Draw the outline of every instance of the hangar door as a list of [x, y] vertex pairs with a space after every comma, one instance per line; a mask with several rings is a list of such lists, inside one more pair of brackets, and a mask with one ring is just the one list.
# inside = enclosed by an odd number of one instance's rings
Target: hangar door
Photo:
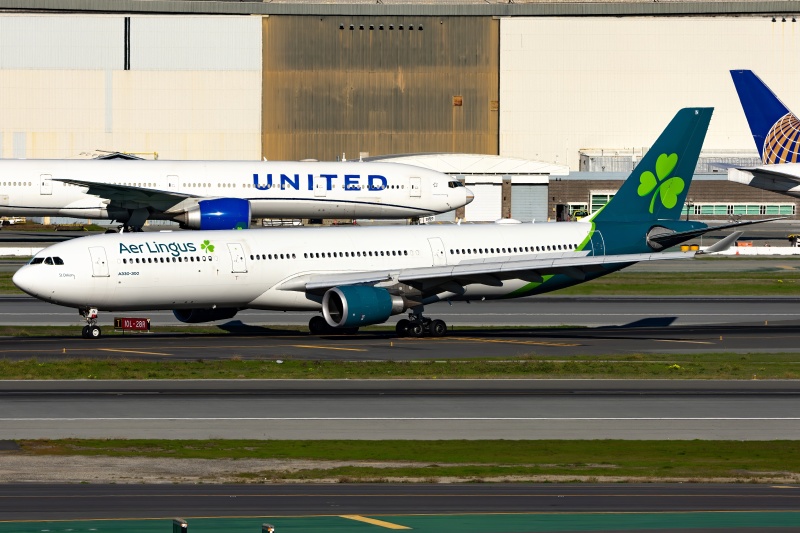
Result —
[[522, 222], [530, 222], [534, 220], [537, 222], [545, 222], [548, 218], [547, 208], [548, 204], [547, 200], [548, 188], [546, 184], [516, 184], [512, 183], [511, 193], [511, 217]]
[[470, 183], [468, 178], [466, 185], [474, 194], [474, 200], [465, 207], [465, 218], [467, 222], [494, 221], [501, 218], [501, 210], [502, 188], [500, 182], [496, 183]]

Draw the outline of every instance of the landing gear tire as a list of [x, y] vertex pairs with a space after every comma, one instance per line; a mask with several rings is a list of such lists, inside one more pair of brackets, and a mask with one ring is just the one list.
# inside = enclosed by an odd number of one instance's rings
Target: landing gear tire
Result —
[[445, 322], [439, 319], [436, 319], [431, 322], [430, 328], [430, 332], [432, 336], [436, 337], [440, 337], [445, 335], [447, 331], [447, 326]]
[[405, 337], [409, 335], [409, 329], [411, 322], [407, 319], [400, 319], [396, 325], [396, 333], [398, 337]]
[[425, 329], [421, 323], [417, 322], [410, 324], [407, 330], [409, 335], [413, 337], [419, 338], [423, 337], [425, 333]]
[[99, 326], [93, 325], [86, 325], [82, 330], [82, 337], [86, 339], [96, 339], [101, 337], [102, 332]]

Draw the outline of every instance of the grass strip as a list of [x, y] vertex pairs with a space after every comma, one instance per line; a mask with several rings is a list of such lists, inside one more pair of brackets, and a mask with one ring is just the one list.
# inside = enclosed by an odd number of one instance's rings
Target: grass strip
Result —
[[800, 296], [800, 271], [777, 270], [775, 271], [724, 272], [690, 272], [680, 273], [648, 272], [620, 272], [558, 291], [555, 295], [626, 296], [631, 295], [658, 296], [673, 296], [677, 295], [698, 296]]
[[[335, 478], [341, 481], [374, 481], [386, 478], [411, 478], [431, 481], [447, 477], [475, 480], [490, 478], [512, 479], [517, 476], [562, 476], [586, 478], [610, 476], [639, 480], [655, 480], [667, 478], [748, 480], [787, 478], [800, 473], [800, 441], [640, 441], [618, 440], [538, 440], [531, 441], [477, 440], [398, 441], [322, 440], [211, 440], [201, 441], [64, 439], [60, 440], [21, 440], [19, 453], [31, 455], [94, 456], [197, 459], [272, 459], [353, 462], [349, 465], [319, 463], [308, 468], [287, 468], [254, 472], [242, 472], [238, 477], [243, 481]], [[359, 463], [370, 461], [368, 466]]]
[[[673, 296], [677, 295], [696, 296], [800, 296], [800, 271], [789, 271], [776, 268], [772, 271], [720, 272], [695, 272], [675, 273], [653, 272], [619, 272], [588, 282], [560, 290], [551, 294], [566, 296], [574, 295], [597, 296]], [[11, 281], [14, 272], [0, 272], [0, 294], [23, 294]]]
[[569, 378], [632, 379], [800, 379], [800, 362], [797, 354], [750, 354], [709, 353], [705, 354], [636, 354], [620, 356], [575, 356], [568, 359], [552, 357], [531, 356], [512, 359], [491, 359], [403, 361], [365, 361], [266, 359], [240, 359], [233, 353], [230, 358], [215, 360], [151, 361], [124, 358], [30, 359], [16, 360], [0, 359], [0, 379], [14, 380], [97, 379], [361, 379], [447, 379], [508, 378], [565, 379]]

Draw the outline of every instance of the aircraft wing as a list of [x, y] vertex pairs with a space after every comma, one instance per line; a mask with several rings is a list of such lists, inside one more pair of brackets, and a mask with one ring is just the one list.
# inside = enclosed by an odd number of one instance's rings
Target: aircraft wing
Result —
[[780, 179], [798, 183], [800, 183], [800, 173], [797, 168], [793, 168], [794, 172], [788, 172], [785, 170], [789, 168], [785, 163], [780, 165], [772, 165], [767, 167], [763, 166], [759, 167], [733, 167], [738, 170], [750, 173], [755, 177], [759, 177], [771, 179]]
[[87, 193], [109, 200], [114, 205], [129, 209], [152, 206], [165, 211], [171, 207], [185, 200], [193, 198], [202, 198], [197, 195], [167, 191], [143, 187], [95, 182], [71, 179], [53, 178], [51, 180], [88, 188]]
[[320, 293], [337, 286], [350, 285], [360, 285], [405, 284], [415, 287], [425, 294], [440, 292], [442, 285], [481, 283], [500, 286], [503, 280], [512, 279], [541, 282], [544, 275], [564, 274], [579, 280], [585, 279], [587, 273], [602, 270], [604, 266], [612, 265], [631, 264], [644, 261], [694, 258], [695, 252], [677, 252], [591, 256], [586, 252], [577, 252], [556, 257], [465, 263], [457, 265], [347, 273], [306, 275], [288, 280], [279, 286], [279, 290]]

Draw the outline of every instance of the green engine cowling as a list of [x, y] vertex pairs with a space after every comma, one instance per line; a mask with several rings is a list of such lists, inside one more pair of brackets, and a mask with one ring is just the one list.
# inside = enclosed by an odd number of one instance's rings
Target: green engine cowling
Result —
[[384, 323], [390, 316], [401, 313], [407, 308], [402, 297], [390, 294], [386, 289], [369, 286], [343, 286], [330, 289], [324, 294], [322, 302], [323, 315], [326, 321], [331, 327], [340, 328], [349, 328]]

